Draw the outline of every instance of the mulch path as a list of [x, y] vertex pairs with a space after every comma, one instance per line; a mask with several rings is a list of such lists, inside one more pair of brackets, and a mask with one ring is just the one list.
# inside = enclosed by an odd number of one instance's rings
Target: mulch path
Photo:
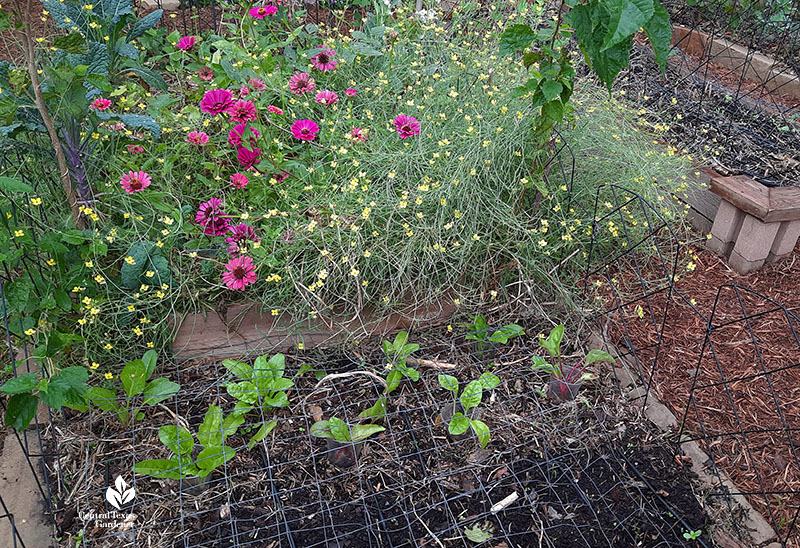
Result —
[[[696, 253], [694, 270], [683, 272], [675, 285], [676, 292], [664, 318], [665, 293], [627, 305], [609, 326], [610, 335], [619, 343], [629, 337], [646, 368], [653, 363], [660, 333], [663, 337], [652, 380], [660, 397], [679, 418], [686, 414], [686, 434], [700, 439], [707, 453], [780, 533], [790, 547], [800, 546], [800, 397], [800, 307], [800, 249], [799, 245], [791, 257], [746, 276], [738, 275], [713, 253], [700, 249]], [[632, 277], [620, 272], [620, 286]], [[735, 284], [753, 291], [739, 290], [723, 284]], [[707, 327], [709, 320], [714, 327], [706, 341]], [[778, 307], [760, 295], [768, 296], [786, 309]], [[632, 290], [636, 281], [631, 279], [627, 287]], [[656, 326], [664, 319], [663, 332]]]

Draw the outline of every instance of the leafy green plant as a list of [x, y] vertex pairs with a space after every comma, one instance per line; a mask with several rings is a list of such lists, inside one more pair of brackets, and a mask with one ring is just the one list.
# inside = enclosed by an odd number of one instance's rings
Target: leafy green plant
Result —
[[42, 378], [33, 373], [27, 373], [11, 379], [0, 386], [0, 392], [9, 396], [4, 422], [6, 426], [14, 427], [18, 432], [26, 429], [35, 415], [40, 401], [41, 402], [59, 411], [63, 406], [80, 411], [87, 410], [86, 402], [88, 373], [85, 367], [78, 366], [70, 366], [51, 376]]
[[486, 350], [490, 345], [490, 343], [501, 344], [505, 344], [511, 339], [525, 334], [523, 327], [513, 323], [505, 325], [493, 332], [484, 316], [480, 315], [475, 315], [472, 319], [472, 323], [467, 323], [460, 325], [470, 330], [465, 339], [476, 341], [475, 345], [478, 351]]
[[470, 410], [481, 404], [483, 391], [495, 389], [500, 384], [500, 379], [492, 373], [485, 372], [476, 380], [470, 381], [459, 395], [459, 380], [451, 375], [441, 374], [437, 377], [440, 385], [453, 394], [453, 412], [448, 425], [449, 433], [456, 436], [463, 434], [471, 428], [478, 437], [481, 447], [485, 447], [490, 440], [490, 432], [488, 426], [482, 421], [470, 418]]
[[313, 436], [321, 438], [329, 438], [341, 443], [354, 443], [362, 441], [373, 435], [381, 432], [385, 430], [383, 426], [372, 424], [349, 424], [342, 420], [335, 417], [328, 419], [315, 422], [311, 427], [310, 432]]
[[[175, 425], [164, 425], [158, 431], [159, 440], [174, 454], [170, 459], [151, 459], [138, 462], [134, 466], [134, 472], [159, 478], [176, 479], [191, 477], [205, 477], [236, 455], [236, 450], [225, 445], [226, 438], [235, 433], [244, 420], [240, 415], [232, 413], [223, 419], [223, 411], [217, 406], [211, 405], [205, 414], [204, 418], [195, 436], [185, 428]], [[202, 449], [197, 451], [199, 445]]]
[[702, 536], [702, 530], [691, 530], [683, 533], [683, 537], [688, 540], [694, 540]]
[[126, 364], [119, 375], [124, 397], [121, 402], [118, 398], [119, 386], [112, 389], [97, 387], [93, 387], [89, 389], [87, 394], [88, 400], [103, 411], [112, 411], [116, 413], [119, 420], [123, 425], [129, 424], [132, 419], [141, 420], [143, 414], [140, 409], [142, 405], [154, 405], [163, 401], [178, 393], [180, 385], [165, 378], [152, 378], [157, 365], [157, 352], [150, 350], [145, 353], [141, 359], [136, 359]]
[[160, 248], [150, 241], [139, 241], [132, 244], [128, 252], [125, 263], [120, 268], [120, 279], [122, 284], [129, 289], [133, 290], [137, 289], [142, 285], [171, 285], [172, 277], [168, 261], [162, 254]]
[[398, 387], [403, 377], [406, 377], [415, 382], [419, 379], [419, 372], [415, 369], [407, 365], [407, 359], [411, 354], [419, 349], [419, 345], [415, 343], [408, 343], [408, 333], [405, 331], [400, 331], [392, 342], [386, 340], [382, 341], [382, 348], [387, 360], [387, 366], [390, 370], [386, 379], [387, 383], [385, 394], [388, 395]]
[[464, 529], [465, 536], [471, 541], [477, 544], [485, 542], [492, 538], [494, 527], [492, 523], [487, 521], [488, 522], [474, 524], [473, 527]]
[[[294, 385], [293, 379], [284, 376], [285, 370], [285, 355], [277, 354], [268, 359], [266, 355], [257, 357], [252, 367], [248, 364], [237, 360], [224, 360], [223, 365], [239, 380], [235, 382], [228, 382], [225, 386], [228, 393], [238, 400], [233, 413], [242, 416], [255, 408], [266, 409], [280, 408], [290, 405], [286, 391]], [[248, 443], [248, 448], [252, 448], [257, 443], [263, 440], [277, 425], [277, 421], [272, 420], [263, 423]]]

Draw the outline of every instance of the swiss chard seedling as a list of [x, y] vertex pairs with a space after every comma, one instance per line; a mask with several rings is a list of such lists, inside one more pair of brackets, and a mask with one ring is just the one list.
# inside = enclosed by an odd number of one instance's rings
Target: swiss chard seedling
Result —
[[468, 329], [468, 333], [465, 338], [474, 341], [475, 349], [479, 352], [483, 352], [499, 344], [505, 344], [511, 339], [525, 334], [522, 327], [517, 324], [507, 324], [496, 330], [492, 330], [484, 316], [480, 315], [475, 315], [470, 323], [460, 325]]
[[403, 377], [406, 377], [416, 382], [419, 378], [419, 372], [415, 369], [407, 365], [407, 359], [411, 354], [419, 349], [419, 345], [414, 343], [408, 343], [408, 333], [405, 331], [401, 331], [396, 336], [393, 342], [386, 340], [382, 341], [382, 348], [387, 360], [387, 368], [390, 370], [386, 379], [387, 383], [385, 394], [388, 395], [397, 388]]
[[119, 385], [111, 389], [100, 387], [93, 387], [89, 389], [87, 394], [89, 401], [102, 410], [115, 412], [119, 421], [125, 426], [134, 418], [138, 420], [144, 416], [140, 409], [140, 405], [154, 405], [168, 399], [179, 391], [180, 385], [165, 378], [152, 378], [157, 365], [157, 353], [152, 350], [148, 350], [141, 359], [134, 360], [126, 364], [119, 376], [124, 397], [118, 398]]
[[459, 436], [464, 434], [471, 428], [479, 440], [481, 447], [486, 447], [490, 439], [490, 432], [488, 427], [484, 422], [470, 417], [470, 410], [475, 408], [481, 403], [483, 390], [492, 390], [500, 384], [500, 380], [495, 374], [485, 372], [476, 380], [470, 381], [459, 394], [459, 380], [450, 375], [442, 374], [438, 376], [439, 384], [453, 394], [453, 403], [445, 407], [442, 418], [448, 422], [448, 432], [454, 436]]
[[386, 430], [383, 426], [372, 424], [349, 424], [342, 420], [332, 416], [330, 419], [318, 421], [311, 427], [310, 432], [313, 436], [326, 439], [329, 460], [333, 465], [343, 469], [349, 468], [356, 464], [358, 456], [365, 440], [371, 436]]

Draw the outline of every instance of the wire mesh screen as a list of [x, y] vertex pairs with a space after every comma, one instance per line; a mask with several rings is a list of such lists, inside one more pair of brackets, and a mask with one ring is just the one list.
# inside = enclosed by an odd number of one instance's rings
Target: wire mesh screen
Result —
[[665, 74], [661, 73], [649, 48], [642, 44], [635, 44], [630, 67], [618, 85], [635, 104], [644, 108], [640, 113], [652, 128], [663, 134], [671, 145], [699, 157], [723, 174], [747, 174], [768, 185], [797, 185], [800, 162], [796, 152], [800, 149], [798, 55], [800, 51], [800, 8], [796, 2], [780, 0], [761, 2], [718, 0], [697, 0], [689, 2], [668, 2], [668, 7], [673, 25], [673, 44]]

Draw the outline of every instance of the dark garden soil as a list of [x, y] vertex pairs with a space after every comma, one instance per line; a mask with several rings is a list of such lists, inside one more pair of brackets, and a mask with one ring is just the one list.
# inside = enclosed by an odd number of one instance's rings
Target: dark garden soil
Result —
[[[800, 316], [800, 249], [799, 245], [791, 257], [746, 276], [740, 276], [725, 265], [721, 259], [708, 251], [697, 250], [694, 271], [682, 273], [675, 286], [677, 293], [671, 300], [661, 333], [648, 319], [651, 308], [658, 323], [663, 317], [666, 295], [662, 293], [651, 296], [649, 308], [644, 300], [627, 306], [609, 325], [609, 332], [620, 346], [629, 337], [643, 364], [651, 366], [656, 347], [661, 349], [654, 367], [654, 385], [659, 396], [679, 418], [685, 414], [689, 434], [708, 439], [700, 442], [714, 461], [748, 497], [752, 505], [768, 519], [792, 548], [800, 546], [800, 408], [800, 323], [785, 310]], [[758, 293], [726, 287], [719, 289], [724, 284], [737, 284]], [[710, 321], [715, 327], [705, 342], [706, 325]], [[778, 307], [760, 295], [767, 295], [786, 309]], [[692, 401], [687, 398], [694, 387]], [[663, 338], [658, 346], [658, 332]], [[619, 273], [620, 281], [627, 275]]]
[[[317, 547], [412, 546], [466, 546], [465, 529], [486, 531], [490, 546], [619, 548], [710, 545], [711, 518], [697, 500], [687, 464], [675, 456], [675, 445], [641, 418], [638, 407], [619, 394], [608, 371], [586, 384], [577, 401], [556, 405], [537, 393], [546, 385], [547, 377], [529, 368], [533, 337], [518, 339], [491, 355], [475, 353], [472, 343], [441, 329], [412, 334], [412, 340], [421, 344], [418, 383], [404, 382], [390, 397], [385, 431], [365, 441], [358, 455], [358, 466], [342, 469], [331, 465], [325, 440], [310, 437], [307, 430], [316, 418], [336, 416], [351, 419], [374, 402], [381, 387], [366, 371], [381, 371], [382, 358], [377, 341], [363, 341], [351, 352], [310, 352], [287, 357], [288, 371], [297, 372], [302, 363], [313, 367], [297, 378], [288, 396], [293, 404], [273, 413], [279, 423], [264, 443], [249, 451], [245, 447], [260, 420], [253, 415], [227, 442], [238, 454], [215, 473], [204, 489], [137, 474], [136, 487], [137, 542], [150, 546], [226, 546], [235, 538], [241, 545]], [[181, 369], [182, 396], [150, 410], [137, 427], [124, 429], [110, 414], [96, 413], [79, 423], [71, 423], [63, 436], [61, 467], [67, 475], [87, 480], [63, 506], [102, 511], [104, 487], [120, 473], [130, 480], [133, 462], [169, 456], [157, 439], [157, 427], [177, 421], [196, 431], [210, 402], [230, 410], [233, 400], [224, 390], [225, 370], [219, 366], [198, 364]], [[488, 369], [502, 380], [496, 390], [485, 392], [476, 416], [490, 426], [492, 440], [481, 450], [474, 437], [456, 441], [450, 439], [438, 413], [453, 397], [438, 385], [437, 375], [443, 371], [467, 382]], [[60, 520], [65, 537], [83, 525], [92, 546], [111, 546], [120, 536], [75, 520]], [[515, 492], [519, 499], [493, 515], [490, 508]], [[348, 375], [319, 382], [314, 370]], [[685, 539], [684, 532], [703, 531], [698, 542]], [[528, 333], [535, 334], [545, 325], [527, 325]]]

